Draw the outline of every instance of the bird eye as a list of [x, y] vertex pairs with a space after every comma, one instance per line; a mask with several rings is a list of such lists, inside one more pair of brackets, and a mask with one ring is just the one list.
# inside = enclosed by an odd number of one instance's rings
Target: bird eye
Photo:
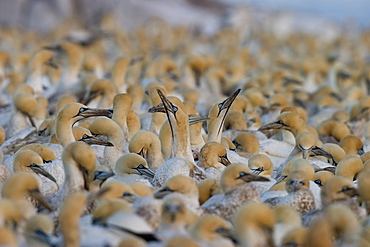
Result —
[[141, 164], [136, 168], [141, 169], [145, 169], [145, 167]]
[[221, 103], [219, 103], [218, 106], [220, 108], [222, 108], [223, 104]]
[[294, 184], [294, 180], [289, 180], [289, 182], [291, 185]]
[[319, 179], [318, 179], [313, 182], [317, 183], [315, 184], [322, 185], [322, 181]]
[[254, 118], [248, 120], [252, 123], [255, 123], [256, 121], [256, 119]]
[[163, 191], [171, 191], [169, 187], [166, 187], [161, 190]]
[[178, 111], [178, 107], [174, 106], [173, 109], [174, 112], [177, 112]]
[[88, 135], [85, 134], [81, 137], [84, 139], [88, 138]]
[[79, 113], [82, 113], [87, 109], [82, 107], [79, 109]]
[[128, 192], [124, 192], [123, 194], [124, 198], [126, 196], [132, 196], [132, 194]]
[[305, 185], [305, 181], [300, 181], [300, 184]]
[[343, 186], [342, 189], [342, 191], [346, 191], [351, 189], [346, 186]]
[[240, 172], [239, 175], [241, 177], [248, 175], [244, 172]]
[[280, 120], [275, 123], [279, 124], [284, 124], [282, 120]]
[[29, 167], [37, 167], [37, 165], [33, 163], [32, 164], [31, 163]]

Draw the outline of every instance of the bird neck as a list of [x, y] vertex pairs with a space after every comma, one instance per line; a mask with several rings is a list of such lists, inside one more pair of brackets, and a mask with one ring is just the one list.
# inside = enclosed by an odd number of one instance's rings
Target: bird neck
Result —
[[56, 136], [60, 144], [64, 147], [65, 147], [69, 144], [76, 141], [73, 134], [72, 129], [72, 127], [75, 121], [71, 120], [66, 120], [57, 118], [55, 125], [56, 127]]
[[172, 142], [171, 153], [170, 158], [177, 157], [183, 158], [186, 159], [191, 162], [194, 162], [194, 160], [191, 149], [190, 144], [189, 131], [189, 127], [188, 118], [183, 111], [179, 108], [176, 114], [176, 118], [171, 114], [167, 114], [170, 116], [169, 119], [170, 124], [172, 128], [171, 127], [172, 135]]

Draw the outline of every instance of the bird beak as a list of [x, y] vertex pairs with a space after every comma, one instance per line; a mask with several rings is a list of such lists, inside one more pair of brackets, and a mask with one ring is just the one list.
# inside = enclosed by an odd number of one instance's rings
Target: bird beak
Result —
[[85, 96], [83, 100], [80, 102], [85, 105], [86, 105], [92, 101], [94, 99], [100, 95], [104, 94], [103, 93], [102, 91], [89, 91]]
[[30, 195], [37, 200], [50, 211], [53, 211], [52, 207], [50, 205], [47, 201], [46, 199], [40, 191], [39, 189], [36, 189], [29, 191]]
[[175, 192], [167, 187], [165, 187], [163, 188], [158, 190], [153, 194], [155, 198], [160, 199], [161, 199], [167, 195], [173, 192]]
[[42, 167], [38, 165], [33, 163], [28, 167], [30, 168], [37, 174], [39, 174], [47, 178], [56, 183], [57, 183], [56, 179], [48, 172]]
[[80, 165], [79, 164], [79, 168], [82, 173], [84, 181], [84, 186], [85, 190], [89, 190], [90, 184], [89, 186], [90, 181], [89, 174], [88, 170], [84, 167]]
[[92, 221], [92, 225], [97, 225], [104, 226], [105, 225], [103, 219], [101, 218], [93, 218]]
[[59, 68], [57, 64], [52, 60], [51, 59], [47, 61], [46, 60], [45, 65], [52, 67], [54, 69], [58, 69]]
[[222, 111], [226, 109], [225, 115], [225, 117], [227, 113], [236, 97], [237, 97], [241, 90], [242, 89], [237, 89], [234, 93], [221, 103], [218, 105], [219, 109], [217, 117], [221, 114]]
[[125, 193], [120, 197], [129, 203], [134, 203], [136, 200], [137, 199], [140, 197], [134, 194], [129, 193], [129, 195], [125, 195]]
[[146, 176], [150, 178], [154, 178], [155, 174], [155, 173], [148, 168], [144, 167], [145, 168], [133, 168], [138, 171], [141, 176]]
[[38, 229], [34, 231], [34, 233], [35, 237], [40, 241], [45, 243], [48, 246], [55, 246], [55, 237], [46, 233], [43, 230], [39, 229]]
[[258, 176], [259, 175], [264, 171], [263, 167], [259, 167], [259, 168], [253, 170], [253, 174]]
[[293, 189], [294, 192], [299, 190], [300, 186], [301, 188], [300, 181], [293, 180], [290, 184], [291, 187], [292, 185]]
[[350, 197], [360, 196], [359, 195], [358, 190], [355, 188], [348, 188], [345, 190], [339, 191], [349, 196]]
[[241, 89], [238, 89], [230, 96], [225, 100], [222, 103], [218, 104], [219, 112], [218, 110], [217, 119], [225, 109], [225, 113], [222, 116], [221, 124], [219, 126], [218, 132], [216, 133], [220, 134], [224, 125], [224, 122], [228, 112], [233, 102], [239, 93], [240, 93]]
[[264, 132], [262, 131], [268, 131], [277, 129], [290, 130], [290, 128], [286, 125], [282, 123], [280, 123], [277, 121], [275, 122], [273, 122], [265, 125], [259, 128], [258, 131]]
[[80, 108], [79, 113], [75, 116], [80, 116], [85, 118], [89, 117], [100, 116], [105, 116], [110, 118], [112, 115], [112, 111], [110, 109], [106, 109], [90, 108]]
[[136, 64], [134, 63], [140, 62], [144, 60], [144, 57], [142, 56], [143, 57], [133, 58], [130, 60], [130, 65], [129, 63], [130, 66]]
[[236, 240], [234, 235], [231, 229], [229, 229], [222, 227], [220, 227], [216, 229], [216, 233], [226, 238], [232, 239], [233, 243], [237, 243], [237, 240]]
[[226, 155], [220, 156], [221, 161], [220, 159], [220, 163], [221, 163], [226, 166], [230, 165], [231, 163], [228, 158], [227, 155], [228, 154], [224, 154]]
[[157, 92], [163, 104], [163, 106], [165, 110], [166, 113], [170, 112], [175, 115], [176, 111], [175, 110], [174, 111], [175, 107], [167, 98], [158, 88], [157, 91]]
[[103, 140], [98, 137], [94, 136], [91, 136], [84, 134], [80, 140], [78, 141], [82, 141], [88, 144], [89, 145], [98, 145], [111, 147], [114, 146], [111, 142]]
[[94, 174], [94, 179], [92, 180], [100, 180], [104, 181], [110, 177], [114, 176], [115, 174], [113, 172], [109, 171], [95, 171]]
[[195, 124], [200, 122], [204, 122], [210, 119], [207, 117], [189, 117], [189, 125]]
[[61, 46], [59, 45], [55, 45], [53, 46], [44, 46], [43, 49], [44, 49], [56, 52], [61, 52], [62, 50]]
[[37, 127], [34, 120], [33, 121], [33, 117], [26, 113], [26, 115], [28, 118], [32, 126], [36, 128], [37, 130]]
[[46, 134], [45, 134], [47, 129], [43, 129], [45, 130], [39, 130], [38, 133], [39, 136], [46, 136]]
[[149, 108], [148, 112], [151, 113], [160, 112], [165, 113], [166, 111], [164, 106], [162, 102], [160, 103], [156, 106], [154, 106], [150, 108]]
[[306, 149], [302, 148], [301, 151], [302, 151], [302, 155], [303, 159], [307, 159], [308, 158], [310, 153], [311, 153], [312, 148]]
[[266, 182], [271, 181], [267, 178], [262, 176], [258, 176], [250, 173], [245, 173], [245, 175], [241, 176], [238, 177], [238, 178], [243, 180], [244, 181], [248, 183], [248, 182], [257, 181]]
[[315, 146], [313, 148], [312, 146], [311, 153], [314, 154], [316, 156], [322, 156], [327, 157], [327, 158], [332, 160], [335, 164], [334, 157], [332, 155], [323, 149], [319, 147]]
[[280, 176], [279, 178], [274, 185], [276, 185], [283, 181], [288, 177], [286, 176]]

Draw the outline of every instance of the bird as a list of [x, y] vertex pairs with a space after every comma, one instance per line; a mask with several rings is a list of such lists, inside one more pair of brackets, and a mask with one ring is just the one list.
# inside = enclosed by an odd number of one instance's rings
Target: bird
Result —
[[55, 212], [59, 212], [61, 204], [70, 193], [74, 193], [88, 191], [91, 183], [94, 177], [94, 172], [96, 161], [95, 154], [93, 150], [88, 144], [81, 142], [72, 142], [65, 147], [62, 154], [62, 160], [64, 169], [65, 177], [63, 184], [56, 194], [55, 194], [49, 198], [53, 207], [55, 210]]
[[199, 160], [197, 164], [200, 167], [204, 169], [208, 176], [209, 177], [219, 178], [221, 175], [221, 173], [227, 165], [231, 164], [231, 163], [228, 158], [226, 149], [219, 143], [217, 142], [207, 142], [201, 149], [199, 155]]
[[193, 239], [202, 243], [207, 244], [213, 246], [234, 246], [233, 241], [236, 241], [233, 236], [232, 230], [232, 226], [229, 222], [222, 218], [216, 215], [204, 215], [198, 219], [195, 223], [190, 226], [188, 231]]
[[216, 142], [220, 143], [221, 141], [221, 136], [224, 125], [224, 122], [227, 114], [233, 102], [239, 93], [240, 93], [241, 89], [238, 89], [226, 99], [224, 101], [213, 106], [209, 112], [209, 120], [207, 126], [208, 133], [207, 142]]
[[314, 209], [315, 209], [315, 202], [313, 194], [309, 189], [309, 185], [310, 186], [307, 174], [303, 171], [297, 170], [290, 173], [287, 178], [285, 187], [288, 194], [287, 196], [281, 197], [270, 198], [264, 201], [264, 203], [272, 207], [275, 207], [279, 205], [288, 205], [294, 207], [300, 214], [304, 214]]
[[25, 228], [25, 232], [24, 234], [26, 242], [29, 246], [48, 246], [56, 244], [57, 240], [55, 236], [53, 235], [54, 231], [54, 225], [52, 221], [47, 215], [43, 214], [36, 214], [28, 219]]
[[269, 179], [271, 181], [260, 183], [262, 182], [249, 182], [254, 185], [261, 195], [272, 187], [276, 182], [276, 180], [272, 178], [273, 168], [272, 162], [271, 161], [266, 155], [262, 154], [255, 154], [250, 157], [248, 161], [248, 166], [252, 172], [256, 175], [265, 177]]
[[158, 136], [153, 133], [149, 131], [141, 130], [133, 135], [130, 141], [128, 146], [129, 152], [138, 154], [145, 158], [148, 164], [149, 168], [155, 172], [164, 162], [164, 160], [161, 151], [161, 145]]
[[107, 136], [108, 141], [114, 145], [112, 146], [104, 146], [104, 153], [101, 162], [102, 165], [112, 170], [117, 159], [124, 154], [127, 153], [128, 147], [123, 138], [123, 132], [119, 125], [114, 121], [105, 117], [99, 117], [92, 121], [89, 125], [89, 130], [96, 135], [103, 135]]
[[[41, 191], [45, 196], [48, 196], [56, 193], [59, 188], [59, 184], [61, 184], [64, 180], [60, 180], [57, 182], [56, 178], [46, 170], [43, 166], [44, 166], [42, 158], [36, 153], [30, 150], [24, 150], [19, 152], [15, 155], [14, 160], [13, 169], [14, 173], [21, 172], [29, 172], [29, 173], [41, 175], [36, 177], [40, 185]], [[49, 181], [54, 182], [49, 184]]]
[[217, 215], [229, 220], [238, 208], [244, 203], [250, 201], [254, 201], [259, 202], [259, 198], [260, 196], [257, 190], [250, 182], [255, 181], [270, 181], [266, 178], [261, 176], [254, 175], [248, 167], [248, 166], [241, 164], [231, 164], [224, 170], [221, 176], [221, 186], [223, 193], [211, 197], [201, 205], [204, 213]]
[[239, 243], [244, 246], [274, 246], [273, 238], [273, 234], [275, 219], [273, 212], [268, 206], [262, 203], [258, 202], [249, 202], [244, 205], [238, 209], [232, 218], [232, 223], [235, 229], [236, 237]]
[[366, 214], [363, 209], [360, 208], [358, 204], [353, 198], [358, 195], [358, 191], [355, 187], [352, 181], [344, 177], [339, 176], [335, 176], [326, 181], [322, 188], [321, 194], [322, 202], [322, 209], [313, 210], [302, 216], [302, 226], [309, 226], [313, 224], [320, 217], [321, 217], [326, 207], [332, 204], [339, 203], [346, 206], [350, 208], [355, 214], [358, 219], [362, 219]]
[[114, 166], [113, 171], [115, 175], [107, 179], [107, 182], [114, 181], [119, 181], [130, 184], [130, 183], [139, 182], [143, 183], [148, 186], [152, 186], [148, 179], [152, 179], [154, 176], [154, 172], [150, 170], [145, 159], [139, 155], [132, 153], [123, 155], [117, 159]]
[[179, 175], [177, 175], [167, 180], [167, 182], [154, 192], [154, 197], [157, 198], [163, 198], [168, 195], [172, 193], [178, 193], [183, 195], [187, 207], [191, 208], [194, 212], [198, 212], [199, 210], [199, 200], [198, 202], [199, 193], [198, 188], [196, 184], [192, 179], [187, 176]]
[[3, 189], [1, 195], [3, 199], [8, 199], [12, 201], [21, 213], [22, 216], [25, 220], [36, 214], [36, 209], [31, 202], [24, 197], [28, 195], [34, 198], [38, 201], [49, 210], [52, 210], [51, 206], [46, 199], [41, 193], [37, 179], [36, 175], [24, 172], [19, 172], [14, 174], [9, 178], [8, 178], [3, 186]]

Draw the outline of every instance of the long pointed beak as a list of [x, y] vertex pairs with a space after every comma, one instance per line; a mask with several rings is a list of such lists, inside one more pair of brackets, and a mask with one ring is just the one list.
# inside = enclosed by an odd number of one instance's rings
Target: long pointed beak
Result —
[[346, 190], [339, 191], [351, 197], [359, 196], [358, 190], [355, 188], [346, 188]]
[[111, 147], [114, 146], [111, 142], [103, 140], [98, 137], [94, 136], [91, 136], [84, 134], [80, 140], [78, 141], [82, 141], [88, 144], [89, 145], [99, 145]]
[[302, 148], [301, 151], [302, 151], [302, 155], [303, 159], [307, 159], [309, 156], [311, 152], [312, 148], [306, 149]]
[[39, 174], [49, 179], [57, 184], [57, 182], [55, 178], [47, 171], [42, 167], [38, 165], [33, 163], [28, 167], [30, 168], [37, 174]]
[[[230, 108], [233, 102], [239, 93], [240, 93], [241, 89], [238, 89], [230, 96], [225, 100], [222, 103], [218, 104], [219, 112], [218, 110], [217, 118], [223, 113], [222, 115], [222, 119], [217, 133], [218, 133], [219, 135], [223, 128], [225, 119]], [[224, 114], [223, 112], [224, 111]]]
[[157, 88], [157, 92], [163, 104], [163, 106], [165, 110], [167, 113], [170, 112], [175, 115], [176, 111], [177, 111], [177, 107], [172, 104], [171, 101], [169, 101], [165, 95], [158, 89]]
[[276, 185], [283, 181], [288, 177], [286, 176], [280, 176], [278, 180], [276, 181], [275, 185]]
[[130, 203], [134, 203], [136, 200], [137, 199], [140, 197], [138, 196], [137, 195], [125, 192], [121, 197], [121, 198]]
[[41, 136], [46, 136], [46, 132], [47, 128], [46, 129], [40, 130], [38, 131], [38, 135]]
[[54, 69], [58, 69], [59, 68], [57, 64], [52, 60], [51, 59], [47, 61], [46, 60], [45, 65], [52, 67]]
[[231, 163], [228, 158], [227, 155], [228, 154], [224, 154], [226, 155], [220, 156], [221, 161], [220, 159], [220, 163], [221, 163], [226, 166], [230, 165]]
[[135, 58], [131, 58], [130, 62], [129, 66], [130, 64], [130, 66], [135, 64], [136, 63], [144, 60], [144, 59], [143, 55], [142, 57]]
[[299, 190], [299, 189], [301, 186], [300, 181], [297, 181], [295, 180], [290, 183], [290, 184], [293, 188], [293, 190], [294, 192]]
[[195, 124], [200, 122], [204, 122], [210, 119], [207, 117], [189, 117], [189, 125]]
[[365, 153], [363, 145], [362, 147], [358, 149], [358, 153], [359, 155], [363, 155]]
[[153, 193], [155, 194], [153, 194], [155, 198], [160, 199], [173, 192], [175, 192], [167, 187], [165, 187], [163, 188], [158, 190]]
[[259, 175], [264, 171], [263, 167], [259, 167], [259, 168], [253, 170], [253, 174], [258, 176]]
[[327, 158], [332, 160], [334, 163], [334, 157], [329, 153], [323, 149], [319, 147], [315, 146], [311, 148], [311, 154], [314, 154], [314, 156], [322, 156], [327, 157]]
[[52, 207], [50, 205], [44, 196], [40, 191], [39, 189], [35, 189], [30, 191], [29, 190], [30, 195], [37, 200], [50, 211], [53, 211]]
[[242, 179], [244, 181], [248, 183], [248, 182], [257, 181], [266, 182], [271, 181], [267, 178], [262, 176], [258, 176], [254, 174], [250, 173], [245, 173], [245, 175], [237, 177], [239, 178], [237, 179]]
[[56, 52], [61, 52], [62, 50], [61, 46], [59, 45], [56, 45], [52, 46], [45, 46], [41, 48], [44, 49]]
[[78, 114], [75, 116], [81, 116], [85, 118], [89, 117], [100, 116], [105, 116], [110, 118], [112, 115], [112, 111], [109, 109], [105, 109], [91, 108], [87, 108], [81, 107]]
[[160, 112], [165, 113], [166, 111], [164, 106], [162, 102], [159, 103], [159, 104], [150, 108], [149, 108], [148, 112], [151, 113]]
[[80, 165], [79, 164], [79, 168], [82, 173], [84, 181], [84, 188], [87, 190], [89, 190], [90, 184], [90, 180], [88, 170], [84, 167]]
[[216, 229], [216, 233], [217, 233], [222, 236], [226, 238], [232, 239], [231, 240], [235, 243], [237, 243], [237, 241], [231, 229], [229, 229], [222, 227], [220, 227]]
[[54, 236], [46, 233], [42, 230], [40, 229], [38, 229], [33, 232], [34, 236], [39, 239], [39, 241], [43, 242], [48, 246], [55, 246], [56, 243], [55, 242], [56, 240]]
[[291, 129], [286, 125], [282, 123], [281, 123], [278, 121], [274, 122], [273, 122], [260, 127], [260, 128], [257, 130], [262, 132], [265, 131], [278, 129], [289, 130]]
[[114, 176], [115, 174], [113, 172], [109, 171], [95, 171], [94, 174], [94, 180], [100, 180], [104, 181], [110, 177]]
[[232, 104], [235, 99], [239, 93], [240, 93], [241, 89], [237, 89], [234, 93], [221, 103], [218, 105], [219, 109], [217, 117], [221, 114], [222, 111], [226, 109], [226, 111], [225, 115], [226, 115]]
[[31, 125], [37, 129], [37, 127], [33, 118], [33, 117], [26, 113], [26, 115], [31, 123]]
[[100, 95], [102, 95], [102, 91], [89, 91], [85, 96], [83, 100], [81, 102], [82, 104], [87, 105], [89, 103], [94, 99]]
[[150, 178], [154, 178], [155, 173], [148, 168], [144, 167], [146, 168], [135, 168], [140, 174], [142, 176], [146, 176]]

